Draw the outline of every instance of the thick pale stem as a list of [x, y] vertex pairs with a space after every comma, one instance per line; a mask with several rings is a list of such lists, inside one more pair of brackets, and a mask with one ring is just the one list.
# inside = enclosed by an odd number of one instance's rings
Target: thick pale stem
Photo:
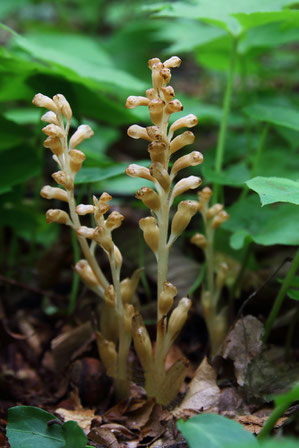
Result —
[[[161, 293], [163, 289], [163, 284], [167, 281], [168, 265], [169, 249], [167, 245], [168, 232], [169, 220], [169, 201], [168, 196], [164, 191], [161, 197], [161, 206], [159, 224], [159, 243], [157, 261], [158, 278], [157, 291], [157, 297], [159, 303], [159, 298]], [[158, 323], [162, 317], [162, 315], [159, 310], [159, 306], [158, 305], [157, 312]]]

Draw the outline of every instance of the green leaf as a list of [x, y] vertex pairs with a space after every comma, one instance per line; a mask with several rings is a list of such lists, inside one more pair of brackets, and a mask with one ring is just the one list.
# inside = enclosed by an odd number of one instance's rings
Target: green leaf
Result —
[[299, 111], [287, 107], [283, 107], [280, 105], [275, 106], [269, 105], [258, 104], [254, 104], [243, 108], [244, 112], [251, 118], [256, 121], [266, 122], [271, 123], [275, 125], [282, 126], [298, 131], [299, 129]]
[[[257, 11], [250, 14], [244, 14], [243, 12], [232, 14], [238, 21], [243, 30], [246, 30], [270, 23], [275, 22], [284, 22], [291, 26], [297, 27], [299, 23], [299, 11], [286, 9], [284, 10], [276, 11], [270, 8], [267, 12], [261, 12]], [[292, 3], [288, 0], [279, 2], [276, 2], [281, 4], [281, 6], [285, 5]], [[269, 0], [270, 3], [275, 3], [275, 1]]]
[[294, 386], [291, 390], [284, 394], [274, 397], [274, 401], [276, 406], [285, 405], [289, 405], [289, 406], [294, 402], [299, 400], [299, 382], [294, 385]]
[[201, 168], [205, 179], [209, 182], [216, 183], [222, 185], [226, 185], [235, 187], [242, 186], [246, 180], [250, 177], [249, 171], [245, 163], [239, 163], [226, 168], [224, 172], [220, 173], [215, 172], [215, 170], [209, 167], [203, 165]]
[[76, 422], [67, 422], [62, 425], [54, 424], [49, 425], [48, 422], [57, 419], [55, 416], [41, 409], [30, 406], [17, 406], [9, 409], [8, 414], [8, 420], [6, 432], [11, 448], [41, 448], [84, 448], [87, 442], [87, 438], [82, 430]]
[[89, 183], [97, 182], [109, 179], [124, 173], [126, 168], [129, 165], [126, 163], [122, 163], [120, 164], [114, 164], [107, 167], [103, 167], [99, 168], [96, 167], [82, 168], [77, 175], [75, 181], [76, 184]]
[[287, 294], [292, 300], [299, 301], [299, 290], [297, 289], [289, 289], [287, 292]]
[[189, 444], [190, 448], [196, 448], [200, 447], [209, 448], [226, 448], [230, 446], [237, 446], [241, 447], [246, 444], [253, 447], [258, 447], [258, 443], [252, 434], [243, 429], [242, 425], [234, 421], [219, 415], [213, 414], [202, 414], [191, 418], [186, 421], [180, 420], [177, 423], [177, 427]]
[[284, 178], [272, 177], [256, 177], [246, 182], [249, 188], [257, 192], [261, 200], [262, 206], [278, 202], [285, 202], [299, 205], [299, 181], [295, 181], [288, 179]]
[[239, 249], [244, 242], [246, 237], [250, 237], [255, 243], [267, 246], [275, 244], [292, 245], [299, 246], [299, 229], [298, 225], [299, 217], [299, 209], [296, 205], [290, 204], [269, 205], [268, 207], [261, 207], [258, 197], [254, 195], [250, 195], [241, 201], [238, 201], [229, 208], [227, 210], [230, 215], [230, 219], [223, 224], [222, 228], [228, 230], [234, 234], [232, 240]]
[[11, 0], [8, 2], [4, 1], [0, 2], [0, 21], [8, 15], [12, 13], [16, 10], [19, 10], [21, 7], [31, 3], [31, 0]]
[[1, 131], [0, 146], [0, 151], [9, 149], [14, 147], [22, 142], [27, 136], [28, 139], [29, 132], [22, 127], [10, 120], [8, 120], [2, 116], [0, 116], [0, 127]]
[[[293, 151], [288, 150], [284, 147], [280, 148], [271, 148], [271, 141], [268, 142], [269, 146], [262, 154], [256, 174], [263, 177], [278, 177], [287, 178], [291, 179], [295, 181], [298, 180], [299, 166], [299, 159]], [[253, 162], [253, 159], [250, 160]]]

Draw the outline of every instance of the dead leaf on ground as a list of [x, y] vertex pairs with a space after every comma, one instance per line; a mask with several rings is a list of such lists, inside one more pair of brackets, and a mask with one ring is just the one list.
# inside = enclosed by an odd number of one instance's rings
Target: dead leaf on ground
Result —
[[173, 413], [175, 416], [180, 418], [184, 416], [185, 409], [188, 411], [193, 410], [197, 412], [211, 410], [216, 411], [218, 407], [220, 395], [220, 390], [216, 383], [216, 373], [205, 357], [196, 371], [194, 376], [190, 384], [186, 395], [181, 404], [174, 409]]
[[264, 327], [262, 323], [253, 316], [249, 315], [238, 320], [225, 339], [222, 350], [222, 357], [225, 359], [230, 359], [234, 362], [235, 374], [237, 381], [240, 386], [243, 386], [247, 369], [251, 361], [261, 353], [263, 346], [262, 338], [264, 331]]
[[55, 410], [55, 413], [62, 417], [65, 422], [70, 420], [77, 422], [80, 427], [86, 432], [90, 431], [91, 423], [95, 416], [95, 409], [87, 409], [82, 407], [79, 397], [75, 393], [71, 393], [71, 398], [74, 404], [74, 409], [66, 409], [61, 407]]
[[92, 441], [96, 442], [108, 448], [119, 448], [119, 444], [116, 437], [111, 430], [104, 428], [98, 427], [100, 428], [95, 428], [91, 430], [88, 434], [88, 439]]
[[[264, 424], [268, 417], [259, 417], [255, 415], [248, 415], [244, 416], [240, 416], [235, 418], [236, 422], [241, 423], [245, 430], [257, 435], [261, 430]], [[274, 427], [274, 429], [279, 429], [284, 423], [287, 419], [287, 417], [281, 417], [276, 423]]]
[[136, 429], [140, 430], [148, 421], [150, 417], [155, 404], [155, 400], [151, 399], [146, 401], [141, 408], [137, 409], [132, 412], [129, 408], [126, 421], [126, 426], [130, 429]]

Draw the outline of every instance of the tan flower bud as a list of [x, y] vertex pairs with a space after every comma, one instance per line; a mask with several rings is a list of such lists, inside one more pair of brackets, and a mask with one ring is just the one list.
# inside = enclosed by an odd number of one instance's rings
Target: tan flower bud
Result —
[[201, 191], [197, 193], [199, 201], [198, 208], [200, 210], [202, 210], [205, 204], [206, 204], [209, 202], [212, 195], [212, 190], [208, 187], [206, 187], [201, 190]]
[[68, 121], [70, 121], [72, 117], [72, 111], [70, 105], [64, 96], [65, 95], [60, 94], [56, 94], [53, 98], [54, 103], [56, 104], [58, 109], [59, 109], [66, 119]]
[[159, 62], [154, 63], [151, 68], [152, 70], [152, 81], [153, 87], [156, 91], [160, 89], [164, 84], [164, 80], [162, 76], [161, 77], [160, 72], [163, 68], [163, 64], [159, 61]]
[[146, 97], [151, 100], [157, 97], [157, 93], [155, 89], [153, 88], [149, 88], [151, 89], [146, 90]]
[[205, 249], [207, 246], [207, 241], [204, 235], [199, 233], [198, 233], [194, 235], [193, 236], [191, 239], [191, 243], [202, 249]]
[[183, 110], [183, 106], [181, 102], [177, 99], [173, 99], [175, 100], [170, 101], [165, 108], [165, 112], [169, 115], [174, 114], [172, 113], [178, 112]]
[[169, 133], [171, 134], [182, 127], [186, 127], [190, 128], [195, 126], [198, 122], [198, 120], [196, 116], [192, 114], [190, 114], [177, 120], [171, 125]]
[[106, 231], [106, 229], [102, 226], [97, 226], [95, 230], [94, 231], [94, 239], [100, 244], [103, 249], [110, 253], [114, 250], [114, 246], [110, 233]]
[[156, 98], [152, 100], [151, 100], [148, 105], [152, 122], [156, 125], [160, 125], [162, 119], [163, 111], [165, 103], [160, 98]]
[[132, 125], [128, 128], [127, 133], [131, 138], [138, 139], [142, 138], [148, 141], [151, 141], [151, 139], [148, 135], [146, 128], [140, 126], [135, 124], [136, 125]]
[[152, 176], [156, 179], [165, 191], [169, 190], [171, 184], [171, 180], [169, 175], [167, 171], [163, 166], [161, 163], [152, 163], [150, 166], [150, 172]]
[[95, 229], [84, 226], [82, 226], [77, 229], [76, 228], [76, 232], [79, 237], [82, 237], [90, 239], [95, 240]]
[[116, 267], [120, 268], [122, 264], [123, 261], [122, 256], [120, 251], [116, 245], [114, 245], [114, 256]]
[[129, 96], [126, 101], [125, 107], [128, 109], [133, 109], [139, 106], [146, 106], [148, 105], [150, 100], [148, 98], [141, 96]]
[[194, 216], [197, 211], [197, 203], [196, 201], [186, 200], [188, 201], [183, 201], [179, 203], [177, 211], [174, 216], [172, 222], [171, 229], [171, 233], [177, 237], [177, 236], [181, 235], [186, 228], [190, 222], [191, 218]]
[[44, 141], [43, 146], [50, 149], [53, 153], [55, 155], [59, 157], [63, 152], [63, 148], [59, 138], [58, 137], [54, 137], [50, 136]]
[[154, 182], [154, 178], [151, 176], [150, 171], [148, 168], [135, 164], [130, 164], [126, 169], [126, 174], [132, 177], [138, 177], [146, 179], [150, 181]]
[[145, 241], [154, 253], [156, 253], [158, 249], [159, 241], [159, 228], [158, 228], [156, 219], [153, 217], [148, 217], [140, 219], [139, 224], [140, 227], [143, 232], [143, 236]]
[[58, 126], [54, 124], [50, 124], [46, 126], [41, 130], [47, 135], [53, 137], [62, 138], [64, 137], [64, 133], [62, 129]]
[[227, 263], [222, 262], [224, 263], [221, 263], [218, 269], [216, 280], [216, 285], [218, 290], [221, 290], [224, 284], [225, 280], [227, 276], [227, 273], [229, 269]]
[[124, 216], [117, 211], [113, 211], [108, 217], [105, 223], [105, 227], [111, 231], [112, 231], [121, 226], [121, 224], [124, 218]]
[[212, 228], [215, 229], [230, 218], [230, 216], [226, 211], [222, 210], [217, 216], [216, 215], [212, 222]]
[[75, 266], [75, 270], [81, 278], [85, 284], [92, 287], [96, 287], [100, 285], [93, 271], [88, 263], [85, 259], [82, 259], [77, 262]]
[[164, 100], [168, 103], [175, 97], [175, 92], [172, 86], [166, 86], [161, 88], [162, 91], [164, 96]]
[[131, 304], [126, 303], [124, 307], [124, 311], [125, 311], [124, 315], [125, 329], [127, 333], [127, 334], [131, 335], [132, 333], [132, 319], [135, 312], [134, 308], [135, 307]]
[[133, 297], [136, 291], [143, 268], [138, 268], [140, 269], [135, 270], [131, 278], [125, 278], [125, 279], [121, 281], [120, 285], [121, 291], [121, 295], [123, 304], [127, 304], [132, 302]]
[[181, 179], [175, 186], [172, 193], [172, 198], [174, 198], [180, 195], [186, 191], [190, 189], [194, 189], [199, 187], [202, 182], [202, 181], [199, 177], [193, 176], [189, 176], [189, 177]]
[[168, 327], [168, 331], [167, 331], [171, 341], [174, 341], [178, 335], [181, 331], [187, 319], [189, 308], [190, 310], [191, 304], [191, 300], [187, 298], [182, 298], [179, 303], [177, 307], [173, 310], [169, 319]]
[[82, 164], [86, 157], [84, 153], [81, 151], [76, 149], [72, 149], [69, 153], [70, 159], [70, 168], [72, 172], [76, 174], [81, 168], [82, 166]]
[[141, 316], [139, 313], [134, 313], [132, 320], [132, 330], [135, 350], [136, 350], [138, 357], [144, 370], [147, 371], [151, 366], [153, 361], [152, 356], [152, 346], [150, 338]]
[[68, 202], [68, 196], [66, 191], [60, 188], [55, 188], [48, 185], [47, 185], [42, 188], [40, 193], [41, 195], [41, 197], [48, 199], [56, 199], [60, 200], [64, 202]]
[[107, 375], [111, 377], [115, 377], [116, 376], [117, 368], [117, 354], [114, 342], [106, 340], [99, 331], [96, 334], [97, 345], [100, 358], [104, 365], [106, 369], [107, 373]]
[[170, 82], [171, 78], [171, 72], [169, 68], [165, 68], [164, 66], [159, 72], [159, 77], [161, 80], [161, 86], [165, 86]]
[[70, 140], [70, 148], [74, 148], [78, 146], [81, 142], [88, 138], [92, 137], [94, 134], [93, 130], [91, 129], [89, 125], [80, 125], [72, 136]]
[[176, 56], [172, 56], [172, 57], [168, 59], [163, 63], [164, 67], [169, 68], [176, 68], [180, 66], [182, 61], [181, 60], [180, 58]]
[[214, 306], [213, 301], [213, 299], [210, 291], [203, 291], [201, 298], [201, 305], [205, 318], [209, 318], [209, 317], [213, 311]]
[[147, 133], [151, 140], [156, 141], [161, 141], [163, 137], [162, 134], [161, 129], [157, 126], [150, 126], [146, 128]]
[[185, 131], [185, 132], [179, 135], [172, 140], [170, 144], [170, 153], [172, 154], [179, 150], [183, 147], [187, 145], [193, 144], [195, 138], [194, 134], [190, 131]]
[[135, 197], [138, 199], [142, 200], [145, 206], [152, 210], [156, 212], [159, 211], [161, 205], [159, 196], [157, 194], [153, 189], [147, 187], [143, 187], [137, 191]]
[[109, 211], [110, 207], [110, 206], [108, 203], [98, 200], [95, 206], [94, 212], [94, 216], [97, 223], [102, 224], [103, 224], [103, 215], [107, 213]]
[[78, 215], [83, 216], [87, 214], [94, 213], [95, 209], [93, 205], [87, 204], [89, 205], [82, 204], [78, 204], [80, 205], [76, 206], [75, 210]]
[[63, 171], [59, 171], [52, 174], [53, 179], [60, 185], [61, 185], [67, 189], [68, 190], [72, 190], [73, 188], [73, 179]]
[[64, 211], [59, 209], [49, 209], [46, 213], [46, 222], [49, 223], [53, 222], [58, 223], [66, 224], [67, 225], [72, 226], [72, 223], [70, 219], [68, 214]]
[[47, 96], [44, 95], [40, 93], [39, 93], [35, 95], [32, 101], [33, 104], [38, 107], [43, 107], [52, 111], [55, 113], [57, 113], [57, 108], [53, 100]]
[[112, 196], [108, 193], [107, 192], [103, 192], [100, 197], [99, 200], [101, 202], [106, 203], [112, 200]]
[[212, 218], [218, 214], [219, 212], [223, 210], [223, 205], [218, 203], [216, 204], [215, 204], [207, 210], [206, 217], [208, 220]]
[[167, 149], [166, 143], [165, 143], [161, 141], [154, 141], [148, 146], [148, 150], [150, 154], [151, 161], [154, 163], [159, 163], [163, 165], [163, 167], [165, 163], [166, 147]]
[[108, 288], [105, 289], [104, 296], [105, 301], [108, 306], [115, 309], [116, 297], [115, 291], [113, 285], [109, 285]]
[[47, 111], [41, 118], [41, 120], [45, 122], [54, 124], [58, 126], [59, 126], [59, 122], [55, 113], [51, 111]]
[[160, 295], [159, 298], [158, 304], [159, 310], [162, 315], [166, 315], [169, 311], [171, 308], [173, 304], [174, 298], [177, 294], [177, 290], [175, 286], [169, 282], [165, 282], [163, 286], [163, 290]]
[[149, 60], [148, 61], [148, 66], [151, 70], [155, 64], [161, 63], [161, 62], [159, 58], [153, 58]]
[[200, 152], [194, 151], [192, 152], [179, 158], [174, 164], [171, 170], [171, 174], [172, 176], [176, 175], [179, 171], [190, 166], [196, 166], [202, 163], [203, 161], [203, 156]]

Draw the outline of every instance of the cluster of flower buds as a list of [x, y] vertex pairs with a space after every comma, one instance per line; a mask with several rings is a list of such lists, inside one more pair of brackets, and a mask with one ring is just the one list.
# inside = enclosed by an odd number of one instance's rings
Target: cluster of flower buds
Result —
[[[53, 179], [63, 188], [55, 188], [47, 185], [42, 188], [41, 193], [41, 197], [49, 199], [57, 199], [68, 203], [74, 187], [74, 180], [76, 175], [81, 168], [85, 158], [84, 153], [76, 148], [84, 139], [90, 138], [93, 134], [92, 129], [87, 125], [80, 125], [68, 142], [68, 136], [72, 115], [71, 107], [65, 97], [61, 94], [57, 94], [52, 99], [38, 92], [34, 97], [32, 102], [35, 106], [44, 108], [49, 110], [40, 119], [48, 124], [42, 130], [47, 137], [44, 143], [44, 147], [49, 148], [53, 154], [53, 158], [57, 163], [60, 169], [56, 172], [52, 174]], [[59, 210], [49, 210], [46, 217], [48, 222], [53, 222], [62, 223], [76, 227], [76, 225], [66, 212]]]

